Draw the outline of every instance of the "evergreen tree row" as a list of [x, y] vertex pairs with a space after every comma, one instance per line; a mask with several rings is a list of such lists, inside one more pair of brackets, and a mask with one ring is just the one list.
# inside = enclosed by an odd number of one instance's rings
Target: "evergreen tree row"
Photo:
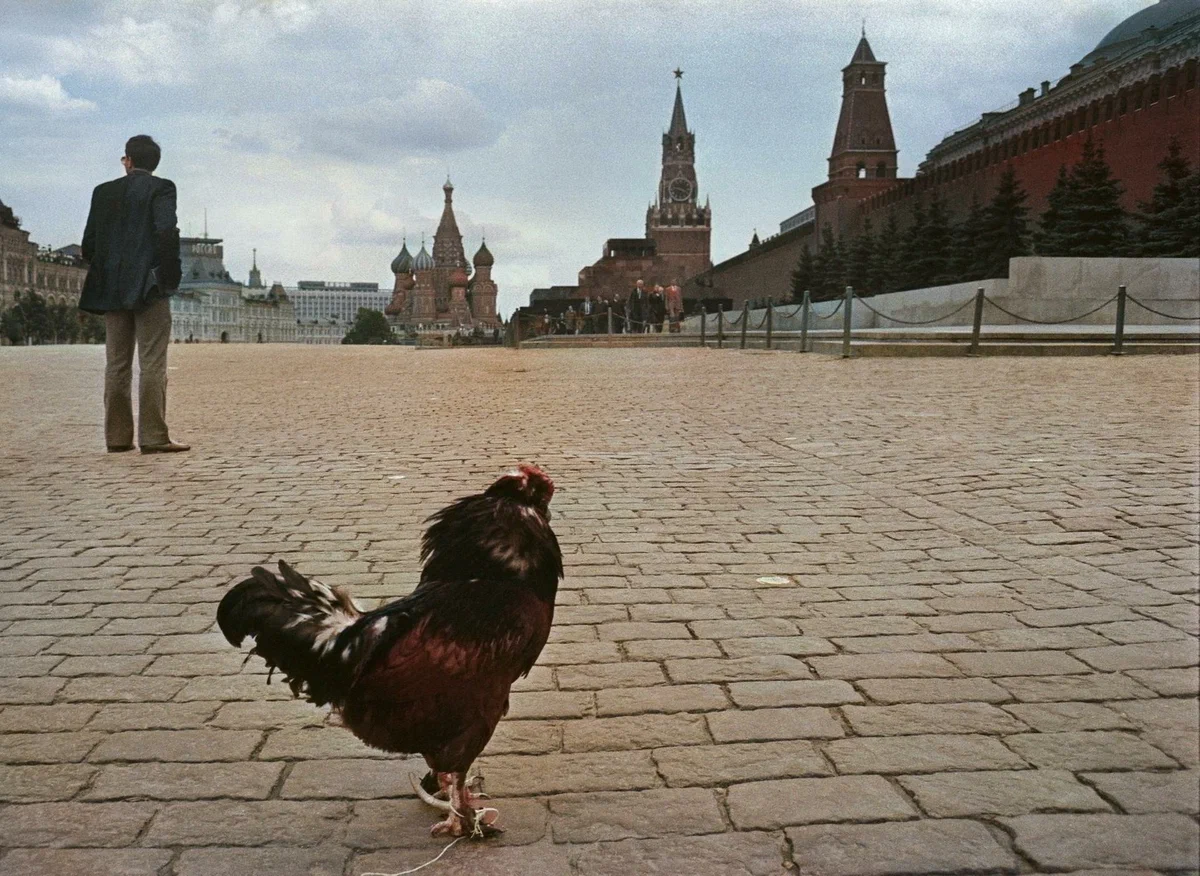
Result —
[[1101, 257], [1200, 257], [1200, 169], [1192, 170], [1177, 140], [1173, 139], [1159, 168], [1162, 176], [1149, 202], [1140, 204], [1138, 213], [1129, 216], [1119, 204], [1123, 189], [1104, 160], [1103, 147], [1087, 139], [1080, 160], [1070, 169], [1063, 167], [1036, 229], [1031, 226], [1025, 193], [1011, 164], [1002, 173], [991, 202], [983, 206], [974, 198], [963, 217], [956, 223], [935, 193], [927, 205], [919, 201], [913, 206], [908, 227], [902, 231], [893, 211], [879, 230], [867, 218], [860, 234], [849, 240], [835, 236], [829, 224], [822, 227], [819, 249], [814, 253], [805, 245], [792, 276], [793, 297], [798, 301], [806, 288], [815, 302], [841, 297], [847, 284], [864, 296], [1008, 276], [1010, 258], [1027, 255]]

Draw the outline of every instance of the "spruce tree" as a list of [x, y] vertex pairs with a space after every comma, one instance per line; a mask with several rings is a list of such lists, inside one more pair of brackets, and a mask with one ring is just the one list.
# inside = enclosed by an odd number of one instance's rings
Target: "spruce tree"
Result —
[[953, 282], [951, 267], [952, 230], [949, 215], [943, 203], [936, 195], [932, 197], [927, 217], [927, 223], [925, 236], [926, 242], [923, 253], [924, 263], [923, 273], [927, 279], [927, 285], [936, 286]]
[[902, 239], [894, 211], [890, 211], [877, 239], [872, 256], [870, 271], [873, 287], [880, 295], [896, 291], [900, 288], [900, 250]]
[[904, 290], [918, 288], [926, 285], [923, 273], [922, 252], [924, 247], [927, 222], [927, 214], [922, 203], [918, 200], [912, 207], [912, 221], [902, 236], [898, 269], [898, 289]]
[[985, 208], [977, 246], [977, 279], [1004, 278], [1009, 277], [1009, 259], [1030, 254], [1028, 210], [1025, 206], [1027, 195], [1017, 179], [1014, 168], [1010, 163], [1002, 174], [991, 203]]
[[951, 240], [948, 275], [950, 283], [959, 283], [971, 281], [981, 278], [980, 269], [980, 242], [984, 219], [984, 211], [977, 196], [973, 194], [966, 216], [963, 221], [954, 225], [951, 230]]
[[797, 302], [802, 301], [804, 292], [809, 290], [810, 294], [814, 291], [815, 269], [814, 257], [808, 244], [802, 245], [802, 250], [796, 267], [791, 276], [792, 282], [791, 288], [793, 300]]
[[1178, 138], [1172, 137], [1168, 145], [1168, 153], [1158, 166], [1162, 173], [1162, 179], [1154, 190], [1150, 201], [1139, 204], [1140, 211], [1139, 255], [1146, 257], [1200, 257], [1200, 173], [1192, 172], [1188, 160], [1183, 154]]
[[1105, 162], [1103, 149], [1089, 136], [1085, 142], [1080, 160], [1071, 170], [1067, 186], [1062, 190], [1059, 202], [1050, 206], [1056, 211], [1049, 226], [1043, 220], [1043, 233], [1038, 252], [1044, 255], [1090, 257], [1110, 257], [1125, 254], [1129, 240], [1125, 211], [1120, 204], [1122, 188]]
[[1036, 253], [1041, 256], [1059, 256], [1067, 253], [1058, 251], [1061, 247], [1059, 237], [1064, 214], [1072, 198], [1073, 181], [1065, 165], [1061, 165], [1055, 184], [1047, 196], [1047, 208], [1040, 218], [1040, 228], [1036, 236]]
[[814, 269], [814, 287], [812, 300], [817, 301], [830, 300], [839, 297], [843, 294], [845, 273], [843, 250], [839, 240], [834, 237], [831, 226], [827, 223], [822, 230], [821, 246], [816, 255]]
[[863, 222], [862, 229], [850, 245], [847, 263], [847, 283], [854, 287], [856, 294], [865, 296], [876, 294], [877, 290], [872, 283], [871, 261], [875, 243], [872, 221], [867, 217]]

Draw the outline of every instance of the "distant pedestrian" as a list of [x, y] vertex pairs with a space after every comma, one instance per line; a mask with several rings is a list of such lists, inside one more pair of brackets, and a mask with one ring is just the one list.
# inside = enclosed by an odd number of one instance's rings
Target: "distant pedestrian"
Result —
[[656, 285], [651, 293], [649, 297], [648, 307], [649, 315], [648, 320], [656, 333], [661, 333], [666, 316], [666, 304], [664, 290], [661, 285]]
[[628, 297], [626, 304], [630, 326], [629, 331], [639, 333], [644, 331], [647, 323], [647, 296], [644, 286], [644, 281], [639, 279]]
[[669, 331], [675, 334], [681, 330], [681, 318], [683, 309], [682, 292], [677, 280], [673, 280], [665, 292], [665, 299]]
[[83, 259], [90, 265], [78, 305], [82, 311], [106, 315], [105, 435], [108, 452], [122, 452], [134, 449], [134, 427], [132, 403], [132, 368], [135, 346], [139, 362], [139, 394], [137, 442], [143, 453], [188, 451], [190, 446], [170, 440], [166, 421], [167, 355], [171, 333], [170, 297], [181, 281], [180, 241], [176, 213], [176, 188], [172, 181], [152, 176], [161, 158], [161, 149], [150, 136], [140, 135], [128, 139], [121, 162], [126, 172], [122, 177], [100, 185], [94, 189], [81, 247]]
[[586, 295], [584, 300], [581, 305], [581, 312], [583, 316], [583, 332], [588, 334], [595, 333], [593, 305], [590, 295]]

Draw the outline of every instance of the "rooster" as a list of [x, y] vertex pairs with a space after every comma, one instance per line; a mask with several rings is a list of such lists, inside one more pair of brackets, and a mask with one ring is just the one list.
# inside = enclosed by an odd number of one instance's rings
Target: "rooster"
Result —
[[457, 500], [428, 519], [420, 550], [423, 567], [418, 586], [409, 596], [364, 613], [345, 592], [302, 576], [281, 559], [278, 575], [259, 567], [222, 597], [216, 616], [223, 635], [237, 648], [248, 635], [256, 640], [249, 656], [260, 655], [272, 673], [278, 668], [296, 696], [337, 710], [345, 726], [366, 744], [390, 752], [422, 754], [431, 771], [416, 789], [422, 800], [447, 812], [431, 831], [435, 835], [485, 837], [498, 832], [495, 809], [478, 807], [479, 794], [466, 777], [507, 709], [510, 686], [533, 667], [550, 633], [558, 584], [563, 574], [561, 551], [549, 523], [554, 484], [537, 466], [521, 465], [479, 494]]

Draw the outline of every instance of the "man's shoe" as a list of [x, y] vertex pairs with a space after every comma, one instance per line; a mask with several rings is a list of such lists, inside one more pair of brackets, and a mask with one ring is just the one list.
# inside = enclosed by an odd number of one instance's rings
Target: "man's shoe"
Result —
[[107, 445], [107, 452], [112, 453], [119, 453], [131, 451], [135, 448], [133, 444], [129, 444], [127, 445]]
[[182, 452], [190, 450], [190, 445], [176, 442], [168, 442], [164, 444], [150, 445], [141, 445], [141, 451], [143, 454], [154, 453], [167, 453]]

